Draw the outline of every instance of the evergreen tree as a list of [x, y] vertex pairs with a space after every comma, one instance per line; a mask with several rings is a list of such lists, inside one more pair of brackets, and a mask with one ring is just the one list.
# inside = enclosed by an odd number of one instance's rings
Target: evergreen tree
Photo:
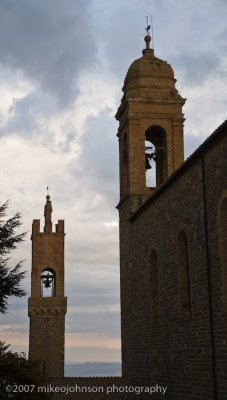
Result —
[[20, 213], [16, 213], [12, 218], [6, 219], [6, 211], [8, 207], [8, 201], [0, 206], [0, 313], [5, 314], [7, 310], [8, 298], [12, 296], [21, 297], [25, 295], [25, 291], [20, 287], [20, 281], [24, 276], [26, 272], [21, 271], [21, 262], [17, 263], [17, 264], [13, 269], [9, 265], [9, 259], [8, 254], [14, 249], [24, 240], [25, 233], [19, 234], [15, 234], [15, 230], [21, 225], [21, 217]]
[[[13, 352], [8, 348], [11, 346], [0, 341], [0, 400], [15, 399], [15, 400], [34, 399], [47, 399], [45, 392], [41, 394], [37, 392], [37, 387], [43, 384], [43, 379], [42, 371], [38, 362], [27, 359], [25, 354]], [[9, 204], [6, 201], [0, 208], [0, 313], [5, 314], [7, 310], [8, 300], [11, 296], [20, 297], [25, 296], [25, 291], [20, 287], [20, 283], [26, 273], [20, 269], [22, 262], [17, 263], [12, 269], [9, 265], [9, 259], [8, 255], [24, 240], [25, 233], [19, 234], [15, 234], [15, 230], [21, 225], [21, 215], [17, 212], [12, 218], [6, 219], [6, 212]]]

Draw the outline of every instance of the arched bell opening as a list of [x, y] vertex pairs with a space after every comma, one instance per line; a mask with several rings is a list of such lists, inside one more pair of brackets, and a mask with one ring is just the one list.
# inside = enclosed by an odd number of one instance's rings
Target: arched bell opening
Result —
[[145, 135], [145, 159], [146, 181], [146, 187], [157, 187], [163, 182], [166, 177], [167, 173], [167, 162], [166, 139], [166, 132], [162, 127], [158, 126], [152, 126], [146, 130]]
[[54, 297], [56, 294], [56, 275], [55, 271], [51, 268], [45, 268], [47, 269], [43, 270], [40, 276], [40, 286], [41, 290], [40, 291], [41, 297]]

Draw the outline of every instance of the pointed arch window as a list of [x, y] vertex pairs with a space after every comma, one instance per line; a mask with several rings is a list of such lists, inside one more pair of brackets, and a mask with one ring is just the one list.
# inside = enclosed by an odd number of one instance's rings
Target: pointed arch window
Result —
[[177, 242], [177, 266], [178, 272], [177, 270], [178, 280], [178, 295], [179, 313], [181, 316], [190, 317], [191, 315], [191, 302], [190, 287], [189, 268], [189, 264], [188, 243], [187, 236], [184, 230], [181, 230], [178, 235]]
[[154, 321], [159, 319], [159, 287], [158, 266], [158, 259], [157, 254], [155, 250], [152, 250], [151, 254], [150, 255], [150, 283], [151, 299], [151, 303], [150, 307], [151, 311], [151, 317]]
[[219, 249], [220, 253], [221, 269], [221, 276], [222, 296], [222, 300], [225, 311], [227, 310], [227, 197], [224, 197], [224, 198], [221, 203], [219, 210], [219, 219], [218, 223], [219, 227]]
[[163, 182], [167, 175], [167, 162], [166, 139], [166, 134], [165, 130], [161, 127], [156, 125], [147, 129], [145, 133], [145, 159], [146, 181], [146, 187], [157, 187]]
[[55, 271], [51, 268], [45, 268], [47, 269], [43, 270], [40, 276], [40, 282], [41, 292], [40, 290], [41, 297], [54, 297], [56, 294], [56, 276]]

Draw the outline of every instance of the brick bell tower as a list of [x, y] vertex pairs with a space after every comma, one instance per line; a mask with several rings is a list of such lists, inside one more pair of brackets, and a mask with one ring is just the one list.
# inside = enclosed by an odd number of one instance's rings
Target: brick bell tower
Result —
[[124, 82], [122, 99], [116, 115], [119, 125], [117, 136], [119, 141], [120, 196], [120, 201], [117, 207], [119, 211], [120, 241], [120, 275], [121, 297], [121, 325], [122, 347], [122, 372], [127, 384], [134, 384], [133, 379], [129, 382], [128, 377], [133, 376], [132, 366], [133, 362], [133, 352], [135, 328], [133, 325], [134, 315], [132, 299], [136, 296], [133, 283], [134, 277], [131, 267], [134, 253], [132, 245], [130, 241], [133, 224], [129, 221], [129, 217], [148, 197], [152, 196], [172, 172], [178, 168], [184, 160], [183, 130], [184, 118], [182, 111], [185, 100], [179, 94], [175, 86], [176, 81], [172, 67], [166, 62], [156, 57], [151, 46], [151, 37], [149, 33], [149, 27], [147, 27], [147, 33], [144, 40], [146, 44], [142, 57], [136, 60], [130, 65]]
[[65, 316], [67, 309], [67, 299], [64, 295], [64, 221], [59, 219], [54, 233], [52, 230], [52, 220], [51, 222], [52, 207], [49, 194], [47, 195], [44, 211], [45, 222], [44, 231], [40, 232], [40, 220], [33, 220], [32, 229], [32, 260], [31, 283], [31, 296], [28, 301], [28, 314], [30, 318], [29, 353], [29, 357], [40, 361], [46, 377], [60, 377], [64, 376], [64, 347], [65, 325]]

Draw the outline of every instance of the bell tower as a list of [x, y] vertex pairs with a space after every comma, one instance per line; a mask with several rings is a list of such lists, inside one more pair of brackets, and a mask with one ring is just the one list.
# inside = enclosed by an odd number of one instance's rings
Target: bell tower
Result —
[[[135, 295], [133, 290], [135, 277], [132, 267], [134, 262], [134, 250], [131, 241], [133, 225], [128, 218], [136, 211], [140, 205], [158, 189], [171, 173], [179, 167], [184, 160], [183, 129], [184, 119], [182, 110], [185, 100], [179, 94], [175, 86], [176, 81], [172, 67], [166, 62], [156, 57], [151, 46], [151, 38], [148, 25], [145, 40], [146, 46], [142, 53], [142, 57], [134, 61], [128, 69], [123, 86], [123, 96], [115, 118], [119, 121], [118, 135], [119, 146], [120, 190], [120, 201], [117, 207], [119, 211], [120, 245], [121, 319], [122, 353], [122, 377], [133, 376], [130, 369], [133, 364], [133, 351], [135, 330], [133, 324], [134, 316], [133, 299]], [[134, 384], [133, 380], [127, 384]]]
[[59, 219], [54, 233], [52, 230], [52, 207], [50, 198], [47, 194], [44, 212], [45, 221], [44, 230], [40, 232], [40, 220], [33, 220], [32, 229], [32, 260], [31, 283], [31, 296], [28, 301], [28, 314], [30, 318], [29, 353], [29, 357], [40, 361], [46, 377], [60, 377], [64, 376], [64, 347], [65, 325], [65, 316], [67, 309], [67, 299], [64, 295], [64, 221]]
[[122, 101], [115, 117], [119, 122], [118, 136], [119, 140], [120, 166], [120, 201], [128, 195], [130, 196], [132, 209], [136, 207], [154, 192], [174, 170], [178, 168], [184, 160], [183, 127], [184, 120], [182, 110], [185, 100], [179, 94], [175, 86], [176, 81], [172, 67], [167, 62], [155, 57], [154, 50], [150, 47], [151, 37], [148, 32], [145, 38], [146, 47], [143, 51], [143, 56], [133, 62], [129, 68], [124, 83]]

